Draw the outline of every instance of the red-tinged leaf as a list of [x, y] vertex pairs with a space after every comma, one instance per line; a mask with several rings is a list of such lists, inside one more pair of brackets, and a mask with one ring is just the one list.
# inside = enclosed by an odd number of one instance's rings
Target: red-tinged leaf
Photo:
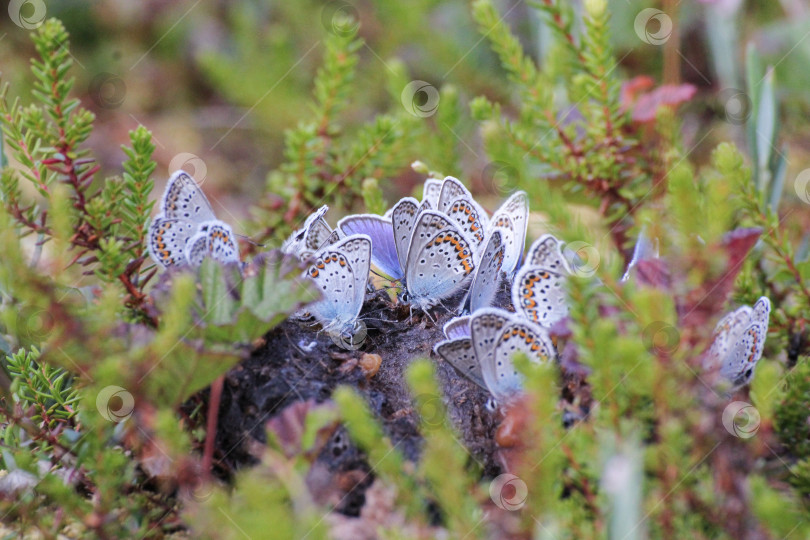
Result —
[[623, 83], [621, 89], [621, 104], [622, 110], [629, 110], [636, 101], [639, 95], [645, 93], [653, 88], [656, 82], [651, 77], [644, 75], [639, 75], [630, 80]]
[[694, 95], [696, 91], [695, 87], [689, 84], [681, 85], [664, 85], [657, 88], [651, 92], [641, 95], [637, 100], [633, 108], [632, 118], [634, 122], [654, 122], [659, 108], [667, 106], [676, 108], [681, 104], [691, 99]]
[[762, 232], [760, 227], [736, 229], [725, 234], [719, 245], [714, 246], [717, 253], [725, 253], [727, 260], [726, 266], [718, 276], [707, 281], [703, 286], [688, 293], [685, 305], [681, 311], [684, 325], [696, 328], [707, 326], [713, 327], [713, 321], [720, 312], [733, 288], [735, 280], [740, 271], [744, 260], [759, 238]]
[[736, 229], [725, 234], [722, 240], [722, 246], [727, 254], [729, 263], [728, 266], [729, 270], [735, 269], [734, 276], [735, 278], [742, 262], [749, 252], [757, 242], [762, 233], [762, 229], [758, 227]]
[[639, 284], [661, 289], [668, 290], [671, 285], [671, 277], [669, 269], [665, 261], [661, 259], [647, 259], [638, 261], [635, 268], [635, 278]]
[[336, 424], [329, 423], [318, 430], [315, 439], [315, 448], [303, 448], [312, 443], [304, 440], [307, 429], [307, 418], [308, 414], [326, 413], [334, 408], [329, 404], [318, 404], [312, 399], [305, 401], [298, 401], [287, 407], [267, 422], [266, 426], [269, 432], [275, 434], [277, 440], [286, 456], [291, 457], [299, 454], [304, 451], [314, 450], [316, 455], [335, 429]]
[[287, 407], [279, 414], [268, 421], [266, 426], [268, 430], [274, 433], [285, 455], [290, 456], [294, 456], [301, 451], [301, 439], [305, 428], [304, 424], [308, 412], [316, 403], [312, 400], [306, 401], [298, 401]]

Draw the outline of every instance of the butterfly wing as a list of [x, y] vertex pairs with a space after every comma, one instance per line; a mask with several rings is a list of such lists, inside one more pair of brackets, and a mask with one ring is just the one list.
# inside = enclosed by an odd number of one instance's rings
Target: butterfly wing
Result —
[[522, 388], [522, 376], [514, 366], [514, 359], [516, 354], [525, 354], [531, 363], [544, 363], [553, 358], [554, 350], [548, 333], [539, 326], [528, 321], [512, 318], [512, 322], [503, 328], [494, 348], [494, 354], [489, 356], [486, 360], [492, 364], [481, 363], [482, 374], [491, 394], [499, 401], [504, 402], [511, 400]]
[[461, 317], [455, 317], [448, 321], [443, 327], [443, 332], [448, 340], [452, 340], [465, 337], [470, 338], [470, 316], [463, 316]]
[[[368, 276], [368, 258], [370, 260], [371, 242], [366, 235], [353, 235], [333, 246], [326, 246], [315, 254], [315, 259], [306, 270], [305, 275], [314, 282], [321, 295], [321, 299], [309, 305], [308, 312], [326, 328], [331, 328], [341, 333], [352, 327], [362, 307], [365, 285], [364, 281]], [[358, 272], [355, 272], [351, 260], [358, 261], [363, 258], [363, 253], [367, 254], [365, 263], [358, 264]], [[362, 276], [365, 268], [365, 277]]]
[[334, 249], [340, 250], [347, 256], [355, 281], [353, 285], [354, 297], [354, 301], [357, 308], [351, 317], [352, 323], [359, 313], [365, 297], [366, 286], [368, 282], [373, 244], [369, 236], [364, 234], [357, 234], [348, 236], [341, 241], [334, 245]]
[[532, 266], [524, 266], [516, 275], [512, 285], [512, 302], [517, 312], [529, 320], [539, 324], [544, 327], [549, 328], [561, 319], [568, 315], [568, 307], [565, 288], [565, 276], [559, 273], [550, 271], [542, 267]]
[[503, 240], [506, 247], [504, 257], [503, 270], [508, 276], [512, 276], [522, 256], [525, 243], [529, 212], [528, 195], [523, 191], [518, 191], [506, 200], [490, 221], [490, 230], [503, 230]]
[[401, 269], [405, 270], [410, 240], [416, 218], [419, 208], [419, 203], [414, 198], [406, 197], [402, 199], [393, 207], [391, 216], [392, 222], [395, 246], [399, 263]]
[[[475, 312], [470, 316], [469, 327], [473, 347], [476, 355], [482, 367], [489, 357], [494, 356], [494, 347], [501, 332], [510, 322], [510, 314], [504, 310], [492, 308], [485, 308]], [[488, 359], [489, 365], [492, 365], [492, 361]]]
[[648, 235], [645, 228], [642, 228], [636, 242], [631, 260], [628, 264], [627, 268], [621, 279], [621, 283], [628, 281], [634, 268], [642, 261], [648, 261], [658, 259], [659, 255], [658, 250], [657, 239], [653, 240]]
[[240, 262], [239, 248], [234, 235], [229, 225], [219, 220], [214, 220], [200, 225], [200, 231], [205, 232], [208, 238], [208, 256], [220, 262], [225, 263]]
[[[315, 252], [324, 246], [334, 242], [334, 232], [323, 217], [322, 212], [320, 216], [312, 222], [306, 232], [304, 239], [304, 250], [302, 255], [306, 256]], [[325, 205], [322, 209], [327, 209]]]
[[516, 353], [526, 354], [530, 361], [538, 363], [547, 361], [552, 358], [554, 349], [548, 334], [544, 329], [533, 323], [514, 316], [504, 310], [489, 308], [480, 310], [472, 315], [470, 323], [471, 337], [480, 365], [483, 379], [491, 394], [499, 401], [509, 401], [522, 387], [521, 376], [514, 367], [513, 358]]
[[731, 382], [735, 388], [745, 385], [752, 379], [755, 368], [762, 355], [768, 328], [768, 322], [770, 310], [770, 300], [766, 297], [761, 297], [753, 308], [749, 308], [743, 312], [747, 317], [738, 316], [732, 319], [732, 324], [736, 324], [729, 333], [728, 351], [723, 358], [720, 370], [722, 376]]
[[328, 243], [333, 231], [325, 221], [324, 216], [328, 210], [328, 206], [324, 205], [308, 216], [303, 226], [292, 233], [290, 237], [282, 244], [281, 250], [286, 253], [293, 254], [300, 257], [306, 258]]
[[408, 292], [413, 301], [424, 308], [454, 293], [473, 272], [475, 268], [469, 241], [445, 215], [434, 211], [426, 211], [419, 215], [411, 237], [405, 269], [405, 280]]
[[484, 242], [485, 238], [485, 232], [478, 211], [472, 203], [472, 202], [463, 197], [450, 204], [445, 214], [458, 225], [459, 229], [473, 241], [473, 250], [477, 253]]
[[563, 256], [561, 247], [562, 243], [557, 238], [550, 234], [545, 234], [536, 240], [532, 245], [529, 250], [526, 264], [533, 266], [539, 266], [555, 272], [568, 274], [572, 273], [570, 266]]
[[458, 179], [448, 176], [443, 180], [438, 202], [435, 207], [438, 211], [447, 213], [454, 202], [459, 199], [464, 199], [472, 203], [478, 213], [478, 217], [484, 230], [488, 230], [489, 220], [485, 211], [475, 200], [470, 192]]
[[498, 290], [504, 261], [506, 247], [502, 241], [501, 231], [495, 230], [489, 237], [470, 289], [469, 299], [471, 312], [491, 305], [494, 300]]
[[183, 219], [197, 223], [214, 220], [216, 217], [208, 200], [193, 178], [183, 170], [179, 170], [172, 174], [167, 184], [160, 207], [163, 215], [169, 219]]
[[725, 359], [730, 353], [733, 344], [735, 339], [740, 336], [743, 330], [750, 322], [752, 314], [751, 308], [747, 306], [743, 306], [725, 315], [717, 324], [714, 330], [712, 344], [704, 362], [704, 369], [707, 371], [715, 371], [720, 369]]
[[429, 178], [424, 182], [422, 201], [428, 201], [432, 208], [437, 208], [441, 191], [443, 181], [435, 178]]
[[186, 245], [185, 252], [186, 260], [189, 265], [193, 267], [197, 267], [201, 265], [203, 260], [209, 251], [209, 237], [207, 231], [199, 231], [190, 239]]
[[371, 214], [361, 214], [344, 217], [338, 224], [338, 229], [342, 231], [347, 235], [360, 234], [366, 234], [371, 240], [371, 262], [384, 274], [395, 280], [401, 280], [404, 275], [398, 259], [393, 227], [391, 219]]
[[164, 267], [179, 266], [186, 264], [186, 245], [196, 228], [194, 224], [182, 219], [169, 219], [159, 215], [150, 225], [148, 239], [148, 251], [153, 260]]
[[454, 367], [462, 374], [483, 388], [487, 388], [481, 374], [481, 370], [471, 343], [471, 339], [468, 337], [458, 339], [446, 340], [439, 343], [433, 348], [435, 352]]

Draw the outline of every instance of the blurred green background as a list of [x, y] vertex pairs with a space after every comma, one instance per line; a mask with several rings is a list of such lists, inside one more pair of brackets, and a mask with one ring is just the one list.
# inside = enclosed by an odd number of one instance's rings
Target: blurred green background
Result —
[[[360, 56], [354, 94], [342, 115], [342, 127], [348, 132], [382, 112], [402, 113], [400, 79], [423, 80], [439, 88], [455, 87], [459, 97], [459, 119], [453, 129], [439, 134], [456, 155], [446, 156], [443, 149], [412, 147], [399, 168], [380, 180], [389, 202], [411, 191], [421, 180], [408, 166], [418, 158], [448, 174], [459, 175], [486, 198], [486, 159], [476, 124], [470, 117], [467, 102], [479, 94], [500, 102], [509, 115], [510, 97], [500, 65], [474, 24], [467, 1], [429, 1], [353, 0], [349, 2], [245, 0], [241, 1], [83, 0], [64, 2], [29, 0], [20, 4], [22, 27], [43, 5], [47, 16], [61, 18], [70, 33], [77, 89], [84, 105], [98, 114], [95, 131], [89, 142], [107, 175], [117, 174], [128, 131], [142, 123], [155, 134], [158, 187], [173, 169], [186, 166], [201, 182], [220, 213], [243, 233], [248, 206], [265, 196], [266, 175], [283, 162], [284, 131], [310, 114], [314, 75], [321, 63], [326, 35], [359, 18]], [[699, 164], [719, 141], [732, 140], [745, 147], [744, 125], [727, 119], [733, 89], [745, 89], [745, 45], [752, 44], [766, 64], [774, 66], [782, 120], [781, 137], [789, 156], [786, 189], [793, 189], [792, 180], [807, 164], [810, 65], [810, 4], [801, 0], [762, 1], [680, 1], [644, 2], [617, 0], [609, 2], [617, 57], [622, 79], [647, 74], [658, 84], [687, 82], [697, 87], [695, 98], [681, 109], [685, 148]], [[33, 48], [27, 31], [12, 20], [12, 1], [8, 17], [0, 18], [0, 66], [13, 94], [26, 95], [32, 86], [28, 63]], [[557, 60], [548, 47], [551, 38], [536, 11], [524, 2], [501, 1], [498, 9], [539, 63]], [[633, 28], [637, 15], [650, 6], [673, 15], [673, 35], [661, 46], [644, 42]], [[424, 119], [429, 130], [440, 131], [436, 116]]]

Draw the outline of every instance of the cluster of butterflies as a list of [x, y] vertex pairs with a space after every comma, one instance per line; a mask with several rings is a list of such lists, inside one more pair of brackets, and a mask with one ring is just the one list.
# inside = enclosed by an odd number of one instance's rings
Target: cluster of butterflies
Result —
[[[333, 230], [325, 219], [326, 205], [317, 210], [283, 244], [281, 250], [306, 262], [305, 276], [316, 284], [322, 298], [308, 305], [301, 317], [313, 318], [324, 330], [343, 337], [355, 334], [373, 266], [377, 273], [400, 285], [400, 301], [425, 311], [439, 304], [464, 315], [450, 320], [444, 327], [445, 340], [435, 345], [435, 351], [461, 373], [490, 392], [498, 402], [508, 402], [520, 393], [521, 377], [512, 362], [516, 352], [524, 354], [533, 362], [548, 362], [557, 356], [548, 329], [568, 315], [565, 282], [573, 272], [573, 254], [563, 252], [563, 243], [548, 233], [538, 238], [523, 257], [530, 206], [525, 191], [512, 194], [491, 217], [457, 178], [426, 179], [422, 201], [406, 196], [383, 215], [363, 214], [346, 216]], [[237, 242], [229, 225], [217, 219], [204, 193], [184, 170], [171, 175], [148, 236], [149, 253], [162, 267], [198, 266], [205, 257], [241, 264]], [[752, 308], [745, 305], [720, 320], [706, 362], [707, 369], [719, 369], [722, 376], [738, 386], [749, 381], [762, 352], [771, 304], [765, 296]], [[504, 283], [509, 281], [514, 312], [491, 307]], [[650, 255], [650, 242], [640, 237], [633, 260]], [[444, 305], [454, 299], [461, 303], [453, 307]]]
[[179, 170], [171, 175], [160, 203], [160, 212], [151, 223], [147, 241], [149, 254], [156, 262], [164, 267], [191, 266], [199, 266], [204, 258], [208, 256], [225, 263], [240, 263], [239, 250], [233, 232], [228, 224], [216, 218], [213, 210], [207, 198], [192, 177], [183, 170]]

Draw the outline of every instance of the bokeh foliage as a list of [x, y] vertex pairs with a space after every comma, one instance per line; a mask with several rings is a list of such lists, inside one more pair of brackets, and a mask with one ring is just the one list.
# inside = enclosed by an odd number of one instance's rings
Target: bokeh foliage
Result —
[[[365, 43], [351, 15], [326, 33], [311, 95], [289, 90], [257, 109], [258, 118], [290, 128], [255, 212], [255, 233], [272, 243], [324, 199], [339, 207], [384, 211], [383, 185], [417, 159], [447, 174], [467, 171], [458, 142], [480, 135], [490, 167], [484, 177], [497, 194], [524, 188], [549, 229], [563, 239], [596, 248], [595, 276], [571, 280], [572, 339], [597, 403], [589, 417], [564, 430], [558, 405], [560, 380], [554, 367], [524, 368], [527, 379], [521, 443], [510, 462], [530, 493], [520, 513], [495, 509], [479, 469], [469, 461], [444, 413], [442, 391], [427, 360], [415, 361], [407, 373], [425, 439], [421, 462], [412, 464], [394, 447], [359, 395], [348, 387], [334, 393], [337, 414], [310, 417], [299, 454], [288, 456], [272, 438], [259, 466], [236, 477], [233, 487], [196, 502], [200, 479], [209, 480], [200, 463], [202, 411], [187, 416], [179, 406], [230, 369], [261, 335], [314, 296], [299, 279], [295, 262], [273, 253], [259, 255], [245, 275], [208, 261], [197, 273], [175, 272], [155, 277], [144, 254], [155, 172], [155, 141], [143, 126], [132, 131], [118, 174], [102, 178], [87, 145], [95, 119], [72, 95], [72, 59], [64, 25], [51, 19], [32, 35], [36, 49], [31, 100], [2, 100], [3, 148], [15, 162], [1, 171], [0, 235], [3, 342], [9, 383], [3, 397], [2, 466], [25, 486], [0, 507], [15, 529], [105, 537], [159, 537], [183, 527], [209, 537], [260, 536], [271, 529], [278, 538], [329, 537], [327, 511], [308, 494], [305, 479], [318, 428], [339, 418], [373, 465], [379, 484], [392, 494], [394, 519], [378, 528], [381, 537], [432, 537], [440, 526], [452, 537], [496, 537], [504, 531], [540, 537], [586, 538], [807, 536], [806, 510], [810, 494], [810, 452], [806, 419], [810, 398], [805, 321], [810, 305], [808, 266], [801, 223], [790, 215], [802, 202], [784, 194], [784, 172], [775, 117], [777, 80], [749, 57], [749, 77], [765, 77], [748, 121], [750, 141], [748, 160], [733, 143], [719, 144], [705, 163], [695, 163], [682, 142], [680, 118], [664, 107], [652, 123], [636, 123], [622, 101], [608, 5], [590, 0], [579, 14], [562, 1], [542, 0], [533, 14], [550, 31], [553, 55], [540, 64], [514, 34], [493, 1], [477, 0], [469, 11], [452, 7], [476, 24], [501, 66], [458, 76], [466, 85], [442, 85], [437, 112], [427, 119], [408, 111], [400, 94], [412, 79], [394, 44], [436, 39], [435, 62], [448, 70], [465, 46], [423, 28], [418, 15], [435, 2], [379, 11], [379, 26], [392, 31], [387, 47], [374, 47], [384, 66], [375, 70], [360, 62]], [[763, 293], [774, 301], [768, 344], [749, 397], [761, 416], [760, 432], [751, 439], [736, 437], [721, 422], [728, 399], [703, 383], [699, 362], [715, 320], [730, 307], [724, 300], [701, 303], [726, 270], [727, 258], [719, 246], [730, 229], [756, 225], [763, 238], [744, 262], [733, 288], [733, 300], [750, 304]], [[228, 12], [236, 41], [229, 57], [218, 51], [202, 55], [203, 70], [227, 97], [249, 107], [282, 69], [271, 60], [307, 50], [309, 36], [295, 34], [278, 21], [294, 21], [317, 8], [283, 3], [273, 9], [246, 2]], [[641, 226], [661, 241], [676, 286], [667, 290], [617, 282]], [[383, 104], [379, 115], [358, 119], [359, 102], [372, 95]], [[662, 345], [649, 330], [663, 325], [672, 329]]]

